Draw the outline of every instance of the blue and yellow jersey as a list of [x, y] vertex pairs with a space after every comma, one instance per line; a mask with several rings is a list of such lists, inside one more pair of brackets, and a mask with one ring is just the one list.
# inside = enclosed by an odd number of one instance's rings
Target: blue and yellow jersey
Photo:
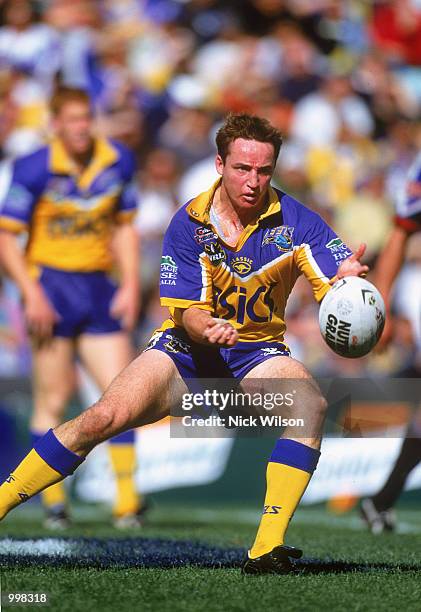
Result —
[[135, 216], [137, 203], [136, 192], [133, 181], [135, 165], [131, 152], [119, 143], [103, 139], [97, 139], [91, 161], [82, 174], [77, 174], [72, 161], [67, 154], [61, 142], [57, 140], [30, 155], [19, 158], [15, 161], [10, 185], [0, 209], [0, 228], [16, 233], [28, 232], [26, 254], [29, 265], [44, 265], [67, 271], [83, 272], [106, 271], [112, 267], [110, 240], [114, 224], [129, 221]]
[[216, 317], [230, 321], [240, 334], [240, 341], [282, 341], [285, 330], [285, 311], [287, 300], [298, 277], [303, 273], [311, 283], [316, 300], [320, 301], [330, 288], [329, 280], [336, 275], [338, 265], [352, 253], [321, 217], [291, 197], [271, 187], [267, 206], [253, 225], [248, 226], [240, 237], [236, 247], [227, 246], [210, 221], [210, 207], [218, 182], [209, 191], [200, 195], [182, 207], [174, 217], [164, 238], [160, 278], [161, 303], [169, 308], [171, 316], [160, 329], [181, 326], [181, 310], [193, 306], [209, 311]]
[[398, 196], [395, 220], [395, 224], [403, 228], [409, 233], [421, 231], [421, 153], [419, 153], [410, 169], [402, 191]]

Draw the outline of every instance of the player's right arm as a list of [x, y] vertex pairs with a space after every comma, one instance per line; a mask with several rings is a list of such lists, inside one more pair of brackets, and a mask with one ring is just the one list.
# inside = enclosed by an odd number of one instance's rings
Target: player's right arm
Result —
[[163, 254], [161, 262], [160, 285], [161, 304], [168, 307], [175, 324], [185, 329], [191, 339], [198, 343], [210, 346], [218, 346], [231, 347], [238, 341], [238, 333], [228, 321], [215, 318], [214, 314], [211, 266], [202, 244], [195, 239], [195, 230], [197, 226], [189, 221], [186, 211], [182, 209], [174, 217], [164, 237], [163, 246]]
[[40, 340], [45, 340], [51, 337], [53, 326], [58, 318], [57, 314], [48, 300], [40, 284], [29, 276], [25, 259], [21, 248], [18, 242], [18, 237], [10, 232], [4, 230], [0, 230], [0, 262], [3, 268], [8, 275], [16, 284], [19, 288], [23, 301], [25, 318], [29, 334]]
[[24, 305], [24, 311], [29, 333], [41, 341], [51, 336], [53, 326], [58, 317], [48, 300], [39, 282], [31, 277], [28, 270], [23, 251], [18, 238], [19, 234], [27, 230], [31, 220], [33, 209], [43, 187], [43, 172], [36, 173], [36, 163], [38, 159], [35, 154], [25, 158], [18, 159], [14, 164], [10, 184], [1, 206], [0, 219], [0, 264], [8, 275], [17, 285], [21, 293]]

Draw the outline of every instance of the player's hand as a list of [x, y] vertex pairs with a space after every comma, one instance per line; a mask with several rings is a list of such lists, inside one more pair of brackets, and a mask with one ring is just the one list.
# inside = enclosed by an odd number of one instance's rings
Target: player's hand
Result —
[[51, 340], [53, 331], [54, 324], [60, 320], [60, 317], [51, 304], [42, 288], [39, 284], [34, 284], [24, 297], [24, 312], [28, 333], [36, 343], [40, 345]]
[[366, 244], [362, 243], [354, 253], [340, 264], [336, 277], [332, 279], [331, 284], [336, 281], [347, 276], [364, 276], [369, 270], [369, 266], [361, 264], [360, 260], [363, 256], [366, 250]]
[[134, 283], [122, 285], [116, 292], [110, 306], [110, 314], [115, 318], [120, 320], [124, 329], [128, 331], [133, 331], [138, 319], [140, 308], [141, 294], [139, 284], [136, 282]]
[[212, 318], [208, 323], [203, 333], [204, 340], [213, 345], [225, 347], [232, 347], [237, 343], [239, 336], [237, 331], [229, 322], [224, 319]]

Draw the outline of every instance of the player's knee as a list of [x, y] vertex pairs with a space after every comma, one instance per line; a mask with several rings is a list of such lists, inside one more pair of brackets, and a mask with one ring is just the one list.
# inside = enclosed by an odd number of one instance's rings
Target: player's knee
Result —
[[314, 411], [320, 418], [324, 418], [327, 412], [328, 406], [328, 404], [325, 398], [320, 394], [315, 397], [314, 406]]
[[122, 407], [118, 408], [111, 403], [101, 399], [88, 410], [84, 414], [82, 429], [85, 437], [97, 442], [107, 439], [129, 427], [129, 415]]

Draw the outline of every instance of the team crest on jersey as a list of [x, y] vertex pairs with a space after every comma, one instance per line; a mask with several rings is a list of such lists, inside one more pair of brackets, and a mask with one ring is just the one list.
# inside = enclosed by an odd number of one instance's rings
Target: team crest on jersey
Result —
[[177, 276], [178, 274], [178, 267], [176, 263], [173, 258], [169, 255], [163, 255], [161, 259], [160, 274], [160, 285], [176, 285]]
[[287, 252], [292, 250], [293, 246], [292, 235], [293, 237], [294, 227], [284, 225], [273, 228], [269, 228], [265, 233], [263, 238], [262, 245], [263, 246], [271, 244], [275, 244], [278, 250], [282, 252]]
[[247, 257], [243, 256], [238, 256], [233, 259], [231, 263], [232, 268], [239, 274], [243, 276], [247, 274], [251, 271], [253, 260]]
[[205, 226], [201, 226], [195, 229], [194, 238], [196, 242], [196, 243], [200, 244], [214, 240], [216, 240], [218, 237], [213, 231], [212, 229]]
[[205, 250], [212, 265], [217, 266], [226, 260], [226, 253], [218, 242], [213, 242], [209, 244], [205, 244]]

